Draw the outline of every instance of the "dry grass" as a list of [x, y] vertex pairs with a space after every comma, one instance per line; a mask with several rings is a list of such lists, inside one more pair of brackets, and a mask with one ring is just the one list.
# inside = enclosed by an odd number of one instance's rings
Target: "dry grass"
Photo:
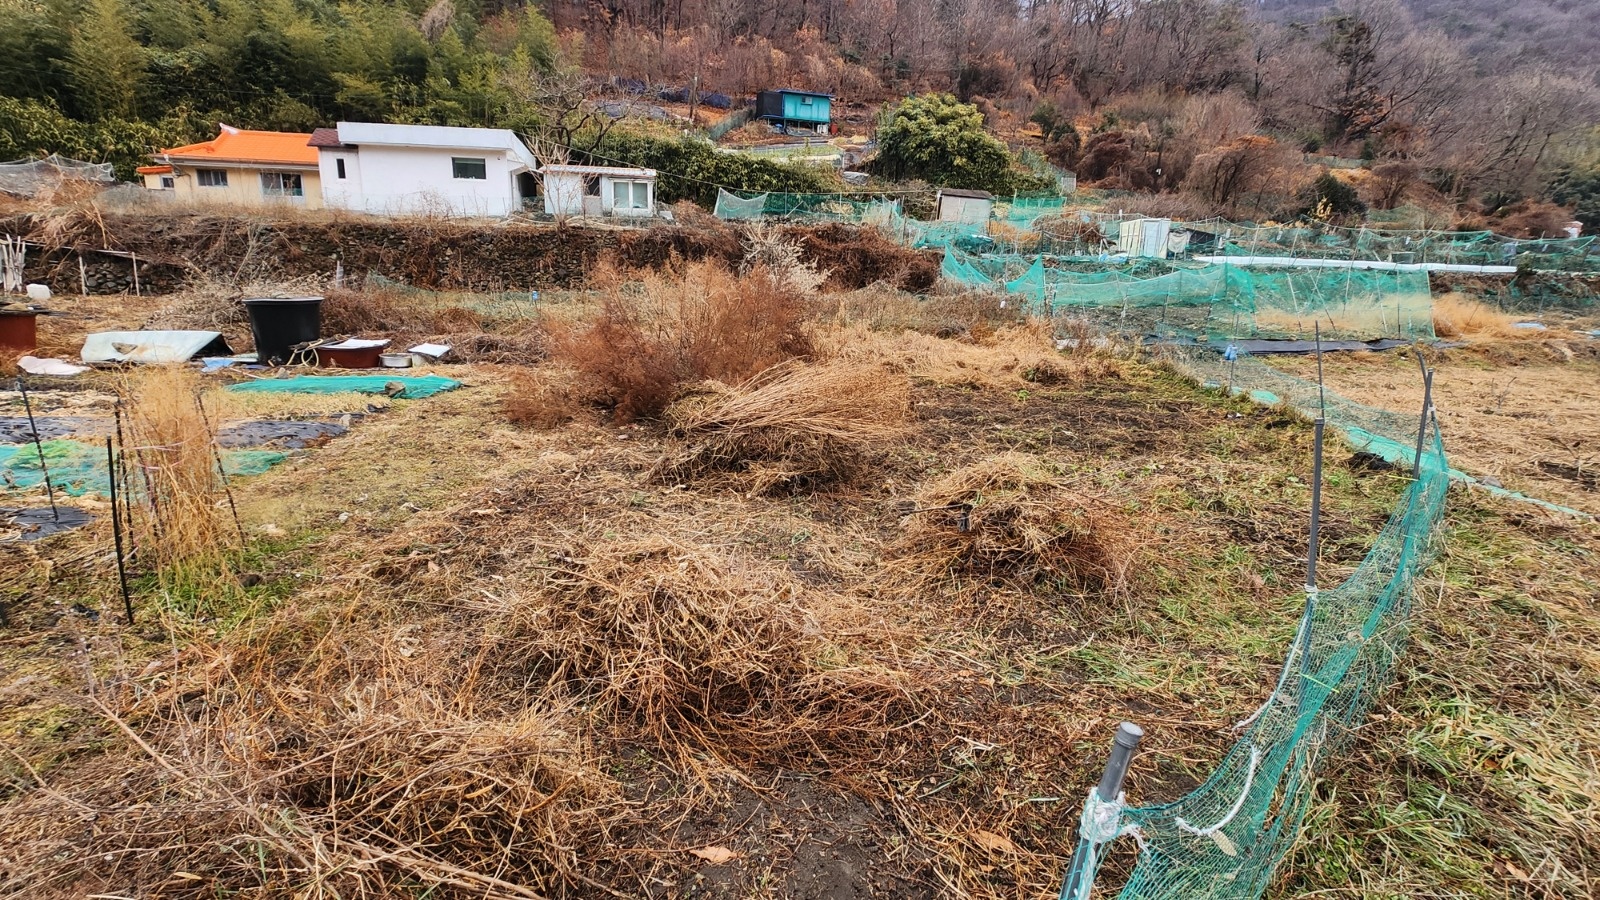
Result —
[[591, 325], [555, 329], [554, 354], [559, 362], [578, 371], [586, 383], [584, 392], [596, 397], [621, 421], [660, 414], [683, 386], [706, 380], [739, 382], [788, 359], [810, 355], [813, 347], [804, 327], [805, 307], [802, 298], [760, 265], [738, 277], [717, 262], [690, 262], [668, 273], [646, 273], [636, 282], [624, 281], [607, 291], [599, 315]]
[[1120, 364], [1109, 348], [1101, 351], [1085, 340], [1068, 352], [1056, 350], [1053, 325], [1043, 320], [1034, 320], [990, 330], [978, 326], [957, 341], [913, 331], [890, 334], [873, 333], [860, 325], [819, 333], [819, 344], [823, 357], [848, 364], [883, 365], [923, 382], [944, 386], [1005, 390], [1027, 389], [1030, 384], [1059, 386], [1073, 382], [1117, 375]]
[[1470, 296], [1456, 292], [1451, 292], [1433, 298], [1433, 324], [1436, 335], [1441, 338], [1452, 339], [1477, 338], [1523, 340], [1538, 339], [1547, 333], [1538, 329], [1518, 328], [1513, 327], [1518, 320]]
[[780, 763], [844, 754], [881, 742], [908, 693], [893, 670], [848, 664], [842, 649], [825, 638], [824, 621], [787, 572], [757, 560], [649, 538], [599, 547], [582, 559], [558, 559], [540, 588], [487, 606], [495, 618], [482, 652], [486, 673], [506, 690], [553, 690], [663, 747]]
[[125, 454], [138, 475], [134, 483], [144, 488], [146, 533], [139, 536], [140, 547], [153, 550], [162, 567], [173, 568], [215, 559], [232, 540], [222, 495], [214, 437], [200, 400], [201, 383], [198, 374], [185, 366], [146, 366], [131, 371], [122, 388], [127, 428]]
[[508, 387], [503, 400], [503, 411], [506, 418], [514, 424], [527, 427], [553, 428], [571, 421], [583, 413], [587, 406], [579, 397], [576, 373], [569, 369], [548, 366], [534, 369], [519, 369], [509, 376]]
[[905, 378], [878, 367], [842, 364], [810, 365], [792, 361], [774, 367], [735, 387], [707, 382], [699, 391], [674, 403], [665, 414], [673, 436], [685, 444], [685, 450], [662, 460], [656, 476], [673, 481], [715, 471], [733, 471], [746, 476], [749, 491], [762, 494], [778, 486], [793, 487], [850, 479], [905, 431], [909, 412], [909, 389]]
[[969, 580], [1027, 585], [1043, 580], [1072, 591], [1115, 593], [1126, 587], [1133, 554], [1130, 528], [1109, 499], [1091, 494], [1040, 457], [1018, 452], [993, 456], [930, 481], [917, 493], [915, 510], [907, 513], [907, 525], [893, 552], [897, 567], [923, 582], [955, 577]]

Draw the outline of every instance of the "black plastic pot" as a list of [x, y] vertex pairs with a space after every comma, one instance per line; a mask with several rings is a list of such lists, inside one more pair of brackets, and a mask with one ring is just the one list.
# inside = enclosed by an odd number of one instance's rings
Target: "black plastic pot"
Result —
[[314, 341], [320, 339], [320, 309], [323, 297], [306, 297], [288, 299], [266, 298], [243, 300], [248, 312], [258, 360], [261, 364], [280, 364], [289, 361], [292, 345]]

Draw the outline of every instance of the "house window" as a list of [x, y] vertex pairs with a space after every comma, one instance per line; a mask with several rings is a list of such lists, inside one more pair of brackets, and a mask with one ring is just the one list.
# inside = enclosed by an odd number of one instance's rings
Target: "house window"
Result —
[[452, 158], [453, 174], [454, 179], [487, 180], [486, 158]]
[[808, 106], [813, 105], [814, 98], [807, 96], [803, 96], [805, 97], [801, 97], [801, 101], [802, 105]]
[[296, 173], [283, 173], [265, 172], [260, 175], [263, 193], [267, 197], [303, 197], [302, 175]]
[[613, 209], [646, 209], [650, 208], [648, 182], [638, 181], [613, 180]]
[[161, 189], [170, 190], [175, 189], [175, 180], [174, 176], [160, 176], [160, 185]]
[[598, 176], [588, 175], [583, 178], [584, 196], [599, 197], [601, 193], [600, 188], [600, 180]]
[[336, 174], [338, 179], [346, 179], [346, 161], [342, 158], [336, 158]]
[[226, 170], [216, 169], [197, 169], [197, 182], [200, 187], [228, 187], [228, 174]]

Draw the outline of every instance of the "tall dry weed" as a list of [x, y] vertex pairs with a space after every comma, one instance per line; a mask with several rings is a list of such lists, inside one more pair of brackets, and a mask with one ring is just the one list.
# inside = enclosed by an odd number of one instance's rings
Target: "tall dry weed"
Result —
[[199, 374], [181, 365], [147, 366], [133, 371], [121, 385], [128, 432], [123, 456], [138, 474], [134, 484], [142, 488], [144, 533], [138, 536], [140, 548], [153, 551], [163, 568], [215, 559], [230, 542], [228, 521], [213, 435], [199, 399], [201, 386]]
[[624, 282], [606, 292], [598, 317], [586, 326], [554, 329], [554, 357], [580, 374], [590, 392], [611, 409], [619, 422], [660, 414], [683, 386], [707, 380], [737, 383], [788, 359], [810, 355], [813, 348], [805, 326], [806, 306], [802, 297], [761, 265], [740, 276], [714, 261], [697, 261], [663, 272], [644, 273], [638, 281]]

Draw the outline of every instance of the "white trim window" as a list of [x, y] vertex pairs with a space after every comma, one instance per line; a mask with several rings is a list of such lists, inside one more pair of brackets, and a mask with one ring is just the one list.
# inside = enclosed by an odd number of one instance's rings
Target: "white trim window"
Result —
[[486, 158], [466, 158], [452, 157], [452, 173], [454, 179], [477, 180], [487, 180], [487, 171]]
[[300, 198], [304, 196], [303, 182], [302, 175], [298, 173], [278, 172], [261, 172], [260, 177], [263, 195], [267, 197], [283, 197]]
[[612, 179], [613, 197], [613, 208], [621, 210], [646, 210], [651, 208], [650, 182], [641, 180]]
[[160, 189], [165, 190], [171, 190], [175, 189], [175, 177], [172, 175], [162, 175], [159, 179]]
[[224, 169], [212, 169], [202, 168], [196, 170], [196, 182], [199, 187], [228, 187], [228, 172]]

